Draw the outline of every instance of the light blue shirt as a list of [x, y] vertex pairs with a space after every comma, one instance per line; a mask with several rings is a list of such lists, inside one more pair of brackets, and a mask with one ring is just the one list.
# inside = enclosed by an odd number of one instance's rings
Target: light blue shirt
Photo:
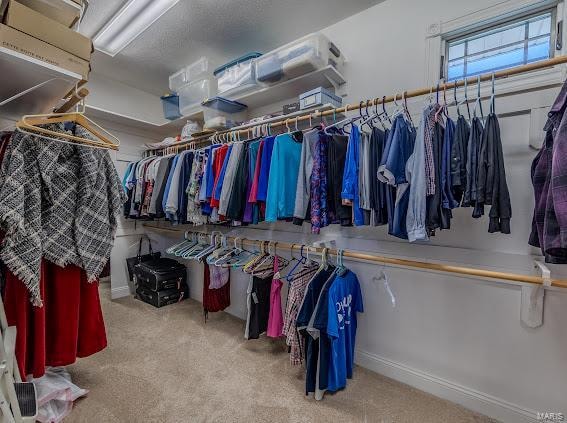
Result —
[[266, 204], [266, 211], [265, 220], [269, 222], [273, 222], [279, 219], [293, 218], [298, 174], [301, 155], [302, 143], [295, 140], [291, 134], [282, 134], [275, 138], [270, 162]]

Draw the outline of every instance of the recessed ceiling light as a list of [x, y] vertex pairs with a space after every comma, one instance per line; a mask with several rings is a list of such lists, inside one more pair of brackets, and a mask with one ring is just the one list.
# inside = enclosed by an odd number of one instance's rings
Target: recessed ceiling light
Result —
[[129, 0], [120, 10], [95, 36], [93, 40], [95, 48], [111, 56], [115, 56], [131, 42], [147, 29], [166, 12], [180, 0]]

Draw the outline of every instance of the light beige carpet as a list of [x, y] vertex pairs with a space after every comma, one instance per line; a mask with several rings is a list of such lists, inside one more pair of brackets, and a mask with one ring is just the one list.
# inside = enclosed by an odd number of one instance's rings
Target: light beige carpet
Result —
[[87, 397], [78, 401], [66, 422], [249, 422], [412, 422], [427, 423], [492, 422], [488, 418], [473, 413], [459, 406], [374, 373], [358, 367], [346, 390], [327, 396], [320, 403], [304, 395], [303, 369], [290, 366], [284, 343], [266, 339], [247, 341], [243, 339], [244, 322], [225, 313], [212, 313], [205, 325], [200, 303], [192, 300], [158, 309], [131, 298], [110, 302], [109, 284], [101, 284], [101, 296], [109, 344], [107, 349], [89, 358], [81, 359], [69, 368], [74, 382], [90, 391]]

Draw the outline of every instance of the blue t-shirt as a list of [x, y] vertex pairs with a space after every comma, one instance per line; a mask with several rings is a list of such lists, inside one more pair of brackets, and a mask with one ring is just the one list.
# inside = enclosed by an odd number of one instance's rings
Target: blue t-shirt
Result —
[[279, 219], [293, 218], [295, 206], [295, 199], [297, 187], [297, 181], [301, 156], [302, 142], [296, 140], [292, 134], [283, 134], [277, 136], [274, 143], [272, 152], [268, 183], [265, 218], [266, 222], [273, 222]]
[[266, 201], [267, 197], [268, 187], [268, 183], [270, 171], [271, 160], [275, 137], [274, 136], [265, 138], [263, 146], [261, 159], [260, 166], [260, 171], [258, 181], [257, 197], [257, 201]]
[[[326, 332], [331, 342], [331, 351], [329, 357], [327, 383], [327, 390], [336, 391], [346, 387], [346, 378], [352, 378], [354, 359], [355, 340], [357, 325], [357, 312], [363, 312], [363, 302], [359, 283], [355, 274], [348, 269], [344, 275], [337, 275], [329, 289], [327, 301], [328, 308]], [[320, 372], [325, 371], [320, 366]]]

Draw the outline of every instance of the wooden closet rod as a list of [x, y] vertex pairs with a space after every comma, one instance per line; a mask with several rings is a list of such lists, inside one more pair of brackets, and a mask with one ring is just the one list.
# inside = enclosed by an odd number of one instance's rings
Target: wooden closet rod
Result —
[[[433, 263], [408, 259], [402, 259], [355, 251], [343, 250], [343, 257], [375, 263], [384, 264], [388, 264], [418, 269], [424, 269], [436, 271], [492, 279], [543, 285], [542, 277], [487, 270], [482, 269]], [[277, 246], [281, 250], [300, 250], [303, 244], [299, 243], [295, 243], [281, 242], [277, 241]], [[184, 231], [180, 229], [172, 229], [144, 223], [144, 227], [153, 230], [178, 233]], [[551, 285], [555, 287], [567, 288], [567, 280], [551, 279]], [[257, 245], [266, 241], [248, 239], [244, 237], [238, 237], [244, 244], [251, 245]], [[311, 251], [321, 253], [324, 248], [304, 245]], [[338, 255], [338, 249], [329, 249], [329, 254]], [[194, 231], [186, 231], [190, 233], [211, 235], [209, 233]], [[226, 241], [234, 242], [236, 237], [229, 236]]]
[[[358, 103], [348, 104], [342, 107], [319, 112], [308, 113], [292, 118], [285, 119], [267, 124], [270, 129], [297, 123], [348, 112], [384, 103], [388, 103], [405, 98], [410, 98], [423, 96], [434, 92], [462, 87], [465, 85], [465, 79], [461, 79], [453, 82], [440, 84], [437, 86], [418, 89], [380, 98], [365, 100]], [[492, 73], [483, 74], [467, 78], [466, 81], [467, 85], [474, 85], [480, 80], [480, 82], [490, 81], [494, 76], [494, 79], [500, 79], [562, 64], [567, 63], [567, 54], [549, 59], [503, 70]], [[262, 126], [261, 122], [245, 125], [249, 128], [230, 130], [218, 131], [212, 134], [208, 134], [204, 136], [181, 142], [169, 147], [179, 147], [191, 144], [196, 145], [209, 141], [214, 136], [230, 134], [243, 135], [250, 135], [250, 128]], [[157, 148], [152, 151], [157, 151], [163, 150], [166, 148]]]

